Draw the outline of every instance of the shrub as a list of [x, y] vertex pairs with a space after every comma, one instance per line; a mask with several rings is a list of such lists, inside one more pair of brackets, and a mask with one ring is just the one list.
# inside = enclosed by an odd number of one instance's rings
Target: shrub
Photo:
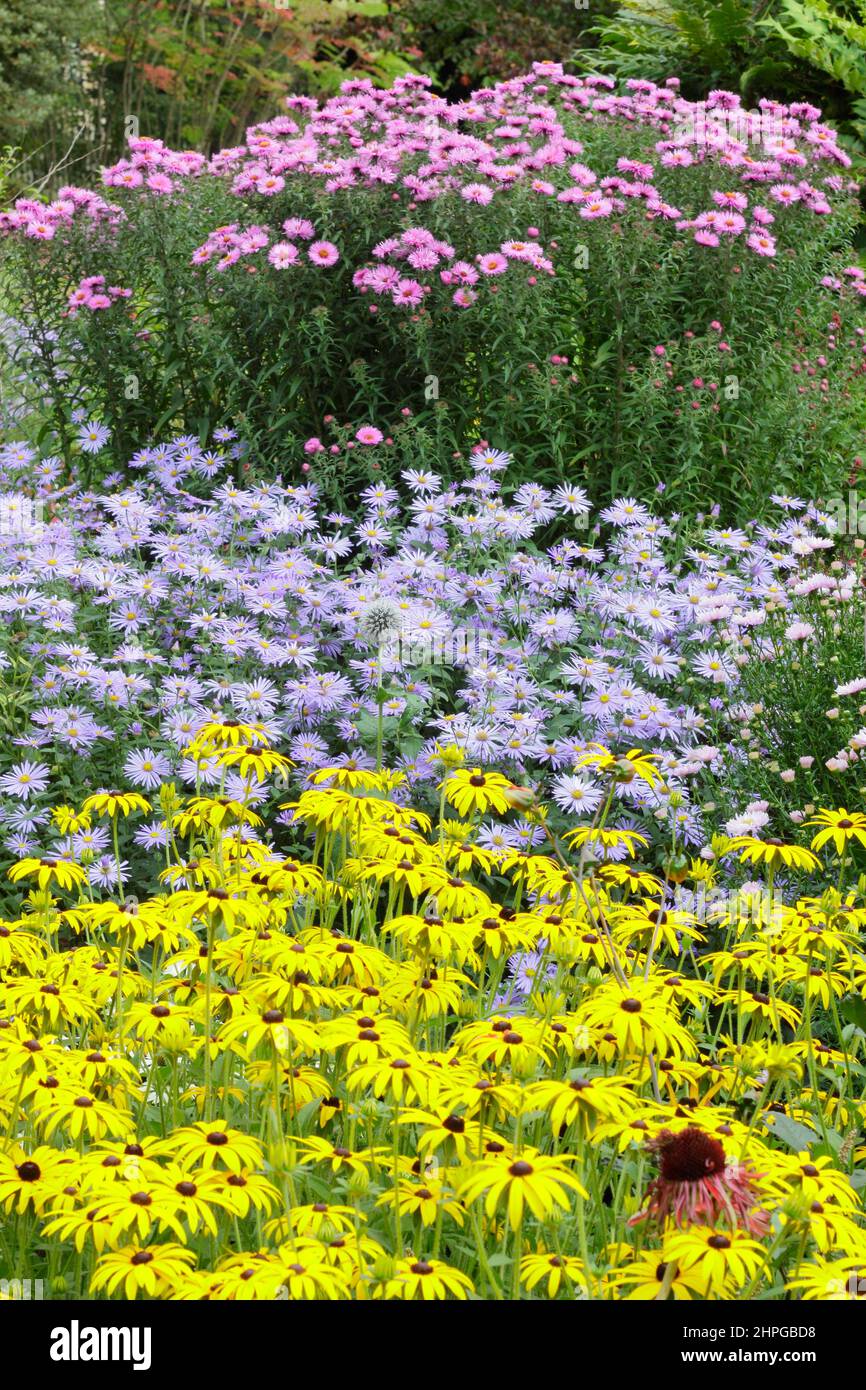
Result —
[[353, 81], [320, 107], [308, 98], [288, 97], [286, 114], [249, 130], [244, 144], [209, 158], [139, 137], [130, 142], [129, 157], [103, 172], [104, 194], [68, 187], [47, 207], [25, 198], [3, 217], [5, 282], [12, 312], [28, 323], [31, 360], [67, 460], [72, 446], [65, 423], [70, 400], [110, 427], [116, 464], [171, 426], [205, 437], [218, 421], [232, 419], [271, 467], [292, 465], [328, 416], [393, 423], [410, 409], [441, 451], [463, 452], [481, 436], [513, 446], [526, 474], [554, 479], [578, 469], [600, 499], [627, 488], [646, 495], [662, 480], [676, 506], [714, 497], [732, 511], [765, 506], [769, 471], [779, 484], [815, 495], [849, 472], [861, 425], [856, 399], [863, 348], [856, 336], [863, 282], [841, 299], [832, 294], [847, 261], [856, 212], [847, 158], [813, 106], [766, 103], [754, 114], [722, 91], [698, 105], [680, 100], [676, 84], [570, 78], [555, 64], [536, 64], [532, 73], [452, 105], [433, 95], [425, 78], [400, 78], [387, 93]]

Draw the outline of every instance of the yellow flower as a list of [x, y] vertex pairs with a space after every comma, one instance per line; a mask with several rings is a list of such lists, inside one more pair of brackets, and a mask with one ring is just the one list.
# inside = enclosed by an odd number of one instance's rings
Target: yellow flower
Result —
[[730, 1296], [754, 1279], [766, 1263], [766, 1252], [758, 1243], [737, 1229], [718, 1231], [709, 1226], [692, 1226], [683, 1231], [671, 1230], [664, 1242], [664, 1260], [676, 1262], [686, 1278], [700, 1279], [707, 1297]]
[[174, 1132], [171, 1138], [171, 1150], [180, 1163], [198, 1163], [204, 1168], [224, 1169], [237, 1174], [246, 1168], [256, 1168], [261, 1166], [263, 1156], [261, 1146], [255, 1138], [236, 1129], [231, 1129], [222, 1121], [200, 1121]]
[[26, 877], [35, 877], [39, 889], [47, 889], [53, 882], [63, 889], [69, 889], [84, 886], [87, 882], [87, 874], [83, 868], [64, 858], [24, 858], [8, 870], [8, 877], [15, 883]]
[[705, 1294], [706, 1280], [693, 1270], [684, 1270], [660, 1259], [658, 1252], [648, 1252], [623, 1269], [613, 1271], [609, 1277], [611, 1287], [630, 1290], [624, 1295], [627, 1301], [653, 1301], [660, 1298], [662, 1290], [666, 1285], [669, 1297], [676, 1301], [690, 1301]]
[[531, 1291], [546, 1281], [546, 1297], [555, 1298], [560, 1291], [572, 1284], [579, 1284], [586, 1287], [586, 1280], [582, 1261], [574, 1256], [546, 1252], [542, 1250], [523, 1257], [520, 1263], [520, 1279], [527, 1290]]
[[396, 1206], [402, 1216], [417, 1216], [425, 1227], [432, 1226], [443, 1212], [460, 1227], [464, 1224], [464, 1209], [449, 1187], [440, 1181], [426, 1177], [422, 1180], [402, 1177], [394, 1188], [382, 1194], [377, 1201], [376, 1206]]
[[265, 778], [275, 772], [283, 773], [294, 766], [291, 760], [267, 748], [240, 745], [218, 753], [217, 763], [220, 767], [235, 768], [246, 782], [254, 780], [258, 783], [264, 782]]
[[430, 1301], [446, 1299], [450, 1297], [463, 1301], [475, 1290], [472, 1282], [465, 1274], [437, 1259], [409, 1259], [397, 1260], [395, 1272], [376, 1293], [377, 1297], [407, 1301]]
[[567, 1210], [570, 1202], [569, 1191], [586, 1200], [588, 1194], [580, 1181], [565, 1165], [576, 1160], [570, 1155], [547, 1156], [528, 1150], [525, 1155], [513, 1158], [503, 1155], [477, 1163], [457, 1178], [457, 1189], [460, 1196], [470, 1204], [483, 1195], [486, 1215], [493, 1216], [500, 1205], [505, 1205], [512, 1228], [522, 1222], [525, 1206], [539, 1220], [544, 1220], [560, 1209]]
[[855, 838], [861, 846], [866, 846], [866, 815], [841, 808], [835, 811], [822, 808], [811, 819], [805, 822], [806, 826], [822, 826], [811, 842], [812, 849], [821, 849], [827, 842], [832, 842], [838, 855], [842, 855], [849, 841]]
[[577, 1122], [585, 1132], [592, 1132], [597, 1122], [603, 1119], [625, 1119], [634, 1113], [635, 1097], [629, 1083], [618, 1077], [577, 1077], [570, 1081], [561, 1081], [552, 1077], [543, 1079], [528, 1086], [525, 1092], [526, 1102], [530, 1108], [538, 1106], [547, 1110], [552, 1133], [559, 1134], [563, 1126]]
[[86, 799], [82, 809], [85, 816], [92, 812], [98, 815], [112, 818], [119, 814], [125, 818], [135, 811], [146, 812], [151, 809], [150, 803], [138, 792], [107, 791], [95, 794]]
[[70, 1169], [74, 1172], [73, 1160], [54, 1147], [40, 1146], [28, 1150], [15, 1146], [11, 1152], [0, 1152], [0, 1209], [21, 1214], [29, 1207], [40, 1213], [69, 1180]]
[[590, 743], [587, 747], [587, 751], [576, 760], [575, 767], [594, 767], [600, 772], [605, 772], [613, 776], [616, 781], [629, 782], [636, 777], [652, 787], [662, 782], [662, 776], [655, 764], [660, 754], [644, 754], [640, 748], [634, 748], [622, 757], [614, 755], [602, 745], [597, 743]]
[[460, 816], [465, 818], [477, 811], [483, 814], [491, 810], [498, 814], [503, 814], [510, 808], [505, 792], [512, 790], [512, 785], [507, 778], [496, 772], [484, 772], [477, 767], [472, 769], [459, 769], [452, 772], [441, 785], [446, 801], [454, 806]]
[[769, 869], [775, 869], [781, 866], [805, 872], [811, 872], [820, 867], [820, 862], [812, 852], [800, 846], [785, 844], [781, 841], [774, 839], [762, 840], [752, 836], [744, 835], [730, 840], [728, 848], [732, 851], [739, 851], [741, 862], [764, 866]]
[[135, 1299], [140, 1292], [150, 1297], [157, 1297], [169, 1294], [195, 1262], [195, 1254], [176, 1244], [162, 1244], [147, 1248], [131, 1245], [104, 1255], [98, 1260], [90, 1284], [91, 1293], [105, 1292], [111, 1295], [120, 1292], [125, 1299]]

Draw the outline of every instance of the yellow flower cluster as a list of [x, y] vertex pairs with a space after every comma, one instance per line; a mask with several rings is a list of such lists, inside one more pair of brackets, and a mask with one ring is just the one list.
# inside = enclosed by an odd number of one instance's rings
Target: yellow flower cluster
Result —
[[[285, 808], [297, 843], [290, 854], [244, 799], [162, 796], [169, 835], [161, 891], [141, 900], [93, 900], [81, 866], [63, 859], [22, 860], [8, 876], [30, 892], [0, 926], [0, 1257], [18, 1275], [47, 1274], [56, 1294], [183, 1299], [703, 1298], [856, 1296], [866, 1253], [862, 1201], [849, 1176], [861, 1158], [863, 1035], [841, 1012], [864, 995], [866, 960], [859, 938], [866, 910], [856, 894], [831, 890], [785, 905], [738, 897], [706, 914], [672, 905], [662, 878], [634, 861], [640, 837], [596, 825], [618, 862], [589, 860], [579, 831], [565, 849], [546, 828], [545, 810], [494, 772], [446, 767], [439, 824], [407, 804], [398, 774], [327, 770]], [[251, 788], [285, 765], [253, 725], [205, 730], [194, 753], [238, 770]], [[493, 853], [476, 844], [477, 816], [518, 805], [547, 835], [543, 851]], [[65, 825], [124, 818], [148, 807], [136, 793], [110, 792], [61, 810]], [[754, 867], [819, 869], [815, 855], [788, 856], [740, 840], [732, 848]], [[592, 760], [613, 778], [657, 775], [637, 750], [618, 762], [600, 750]], [[846, 833], [847, 813], [823, 813], [821, 843]]]

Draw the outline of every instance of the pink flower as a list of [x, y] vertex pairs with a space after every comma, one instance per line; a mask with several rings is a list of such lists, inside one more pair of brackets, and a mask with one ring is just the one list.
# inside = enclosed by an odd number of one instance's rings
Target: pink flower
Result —
[[324, 451], [324, 446], [318, 437], [310, 437], [303, 446], [306, 453], [311, 454]]
[[483, 275], [493, 276], [501, 274], [507, 270], [508, 264], [506, 257], [499, 253], [488, 253], [477, 258], [480, 271]]
[[309, 260], [315, 263], [329, 268], [339, 260], [339, 251], [333, 244], [327, 241], [315, 241], [310, 246], [308, 252]]
[[757, 254], [768, 257], [774, 257], [776, 254], [776, 244], [774, 239], [766, 233], [758, 232], [753, 232], [747, 238], [747, 244], [749, 248]]
[[172, 180], [162, 173], [154, 173], [148, 177], [146, 182], [149, 189], [154, 192], [160, 194], [167, 194], [173, 191], [174, 186]]
[[359, 443], [370, 446], [376, 445], [380, 443], [384, 437], [382, 432], [378, 428], [371, 425], [363, 425], [356, 431], [355, 438]]
[[482, 206], [488, 205], [492, 200], [493, 196], [493, 192], [488, 186], [480, 184], [468, 184], [463, 187], [460, 197], [467, 201]]
[[289, 239], [308, 240], [312, 239], [315, 233], [313, 224], [309, 220], [301, 218], [290, 218], [283, 222], [282, 227], [285, 234]]
[[580, 209], [580, 216], [585, 219], [589, 220], [609, 216], [613, 210], [613, 204], [611, 200], [606, 198], [602, 198], [592, 197], [585, 201], [583, 205]]
[[268, 261], [277, 269], [282, 270], [298, 263], [299, 259], [299, 253], [297, 247], [290, 242], [278, 242], [268, 251]]
[[742, 212], [748, 205], [748, 200], [745, 194], [734, 191], [722, 191], [714, 190], [711, 195], [713, 200], [717, 206], [725, 208], [731, 208]]
[[421, 303], [423, 296], [423, 287], [416, 280], [406, 278], [399, 280], [392, 293], [392, 301], [399, 306], [414, 307]]

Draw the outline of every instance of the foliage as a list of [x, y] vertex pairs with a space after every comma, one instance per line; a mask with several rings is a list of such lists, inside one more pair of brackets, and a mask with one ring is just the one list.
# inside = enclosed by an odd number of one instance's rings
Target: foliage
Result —
[[749, 102], [758, 91], [784, 101], [797, 97], [818, 103], [827, 118], [839, 124], [846, 139], [854, 142], [862, 157], [863, 127], [862, 95], [864, 78], [862, 4], [859, 0], [821, 0], [804, 4], [794, 0], [662, 0], [626, 0], [612, 16], [603, 16], [591, 29], [598, 47], [581, 58], [587, 68], [660, 81], [674, 71], [682, 76], [685, 92], [692, 97], [709, 87], [724, 86], [738, 92]]

